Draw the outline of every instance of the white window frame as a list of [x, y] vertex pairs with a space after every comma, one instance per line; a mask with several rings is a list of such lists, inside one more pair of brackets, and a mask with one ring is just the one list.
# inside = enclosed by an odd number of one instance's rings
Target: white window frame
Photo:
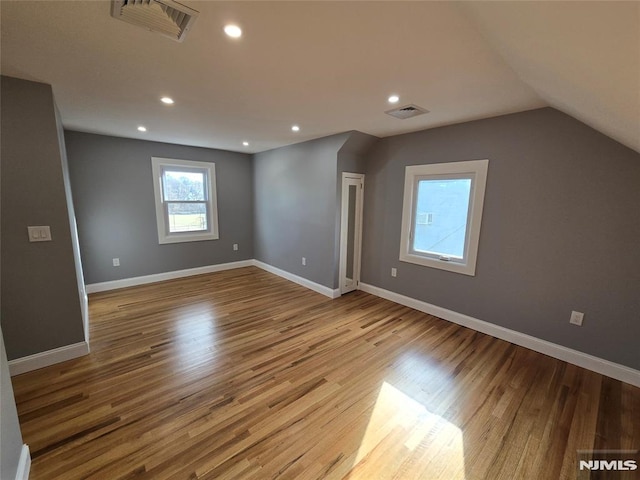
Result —
[[[157, 228], [159, 244], [165, 244], [219, 239], [216, 186], [215, 164], [208, 162], [152, 157], [152, 167]], [[166, 204], [163, 200], [163, 174], [166, 169], [177, 171], [200, 171], [205, 174], [205, 183], [207, 210], [207, 221], [208, 229], [204, 231], [178, 232], [170, 233], [169, 229]]]
[[[489, 161], [487, 159], [423, 165], [406, 166], [405, 175], [400, 252], [399, 260], [401, 261], [463, 274], [471, 276], [475, 275], [486, 182]], [[415, 225], [418, 181], [428, 179], [455, 179], [457, 178], [471, 178], [470, 198], [463, 258], [460, 259], [415, 251], [412, 247], [412, 241]]]

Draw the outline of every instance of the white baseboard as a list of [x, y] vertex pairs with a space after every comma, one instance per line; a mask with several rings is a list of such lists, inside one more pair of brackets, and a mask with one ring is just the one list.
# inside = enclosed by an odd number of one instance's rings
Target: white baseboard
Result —
[[89, 344], [83, 341], [78, 343], [61, 347], [12, 360], [8, 362], [10, 375], [13, 376], [49, 366], [55, 364], [89, 354]]
[[525, 334], [481, 320], [450, 310], [364, 283], [360, 283], [360, 290], [394, 302], [435, 316], [472, 329], [535, 351], [636, 386], [640, 387], [640, 371], [596, 357]]
[[317, 292], [330, 298], [336, 298], [340, 296], [340, 289], [332, 289], [291, 273], [257, 260], [253, 260], [253, 264], [257, 267], [305, 287]]
[[181, 270], [129, 278], [86, 285], [86, 291], [88, 294], [106, 291], [169, 280], [191, 276], [251, 266], [255, 266], [324, 295], [330, 298], [336, 298], [340, 296], [340, 289], [332, 289], [291, 273], [290, 273], [257, 260], [252, 259], [248, 260]]
[[149, 275], [91, 284], [86, 285], [86, 290], [88, 294], [146, 284], [203, 274], [245, 267], [254, 265], [253, 260], [244, 260], [242, 261], [213, 265]]
[[28, 480], [30, 471], [31, 461], [30, 453], [28, 445], [23, 444], [19, 461], [18, 468], [16, 473], [15, 480]]

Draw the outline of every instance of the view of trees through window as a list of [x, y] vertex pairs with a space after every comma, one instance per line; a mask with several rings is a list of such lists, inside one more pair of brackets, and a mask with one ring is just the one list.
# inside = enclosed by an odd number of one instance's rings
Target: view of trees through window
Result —
[[169, 232], [206, 231], [208, 227], [207, 222], [207, 205], [206, 176], [204, 172], [175, 171], [165, 170], [163, 174], [163, 193], [169, 225]]

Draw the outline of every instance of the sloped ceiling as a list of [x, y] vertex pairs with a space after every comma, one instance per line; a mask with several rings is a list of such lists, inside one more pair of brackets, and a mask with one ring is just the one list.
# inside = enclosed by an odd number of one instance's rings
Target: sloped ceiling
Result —
[[635, 150], [640, 152], [640, 1], [624, 2], [470, 2], [464, 6], [491, 45], [514, 70], [522, 81], [532, 88], [548, 104], [578, 119]]
[[[640, 47], [639, 36], [640, 2], [587, 2], [224, 2], [183, 0], [185, 4], [201, 12], [183, 44], [111, 18], [109, 1], [0, 1], [2, 74], [51, 83], [66, 128], [77, 130], [240, 151], [255, 152], [354, 129], [381, 137], [550, 105], [568, 113], [640, 152]], [[394, 92], [401, 97], [399, 105], [413, 103], [431, 110], [429, 114], [402, 121], [386, 115], [388, 96]], [[239, 24], [245, 33], [241, 39], [231, 40], [221, 30], [228, 21]], [[177, 102], [168, 108], [158, 101], [165, 94]], [[149, 131], [140, 134], [135, 128], [144, 124]], [[291, 132], [292, 124], [300, 124], [300, 133]]]

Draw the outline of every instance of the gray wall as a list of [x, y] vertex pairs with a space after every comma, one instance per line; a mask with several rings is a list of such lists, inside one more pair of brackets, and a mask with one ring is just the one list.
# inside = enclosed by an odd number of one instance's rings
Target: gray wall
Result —
[[[1, 321], [6, 343], [7, 355], [10, 360], [83, 341], [84, 335], [70, 224], [63, 178], [63, 167], [57, 129], [53, 94], [49, 85], [2, 76], [1, 93], [1, 132], [2, 136], [1, 155], [2, 168], [1, 191], [1, 263]], [[28, 242], [27, 229], [28, 225], [50, 225], [53, 241], [34, 243]]]
[[335, 256], [334, 283], [335, 289], [339, 287], [340, 238], [341, 222], [342, 180], [342, 172], [366, 174], [366, 154], [375, 143], [379, 140], [378, 137], [373, 136], [357, 131], [351, 131], [349, 135], [348, 139], [340, 149], [337, 156], [336, 197], [335, 234]]
[[[254, 193], [255, 259], [330, 288], [336, 288], [335, 275], [336, 193], [337, 153], [350, 135], [345, 133], [259, 153], [254, 156]], [[303, 266], [301, 262], [302, 257], [306, 257], [307, 265]]]
[[4, 344], [1, 328], [0, 331], [0, 447], [0, 479], [14, 479], [18, 468], [20, 456], [23, 444], [16, 407]]
[[66, 200], [70, 226], [72, 246], [74, 257], [74, 264], [76, 272], [78, 294], [82, 312], [83, 326], [86, 341], [89, 341], [88, 299], [86, 291], [85, 283], [79, 244], [79, 240], [71, 187], [65, 140], [63, 127], [58, 109], [56, 107], [56, 125], [62, 163], [63, 179]]
[[[81, 255], [87, 284], [244, 260], [253, 258], [253, 220], [252, 164], [251, 155], [209, 149], [67, 131], [65, 136], [80, 242]], [[216, 163], [218, 213], [220, 238], [216, 240], [159, 245], [157, 234], [151, 162], [153, 156], [159, 157], [210, 162]], [[119, 258], [121, 267], [113, 267], [112, 258]], [[240, 244], [237, 252], [231, 248], [234, 243]]]
[[[374, 146], [367, 158], [362, 282], [395, 292], [640, 370], [638, 343], [640, 333], [640, 155], [568, 116], [551, 108], [547, 108], [382, 139]], [[405, 165], [490, 159], [476, 274], [471, 277], [398, 261]], [[567, 323], [572, 310], [585, 312], [584, 326], [576, 327]], [[390, 276], [391, 266], [398, 269], [397, 279]]]
[[[12, 386], [2, 331], [0, 327], [0, 479], [15, 479], [19, 463], [23, 443]], [[1, 235], [0, 233], [0, 251], [1, 249]], [[0, 291], [1, 289], [1, 279], [0, 281]]]

